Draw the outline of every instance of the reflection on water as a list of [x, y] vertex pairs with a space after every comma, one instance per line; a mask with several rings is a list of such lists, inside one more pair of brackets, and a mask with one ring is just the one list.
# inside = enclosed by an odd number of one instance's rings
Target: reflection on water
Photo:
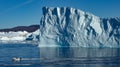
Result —
[[114, 67], [112, 66], [119, 67], [120, 65], [120, 49], [114, 48], [86, 48], [70, 47], [55, 47], [57, 48], [53, 47], [54, 48], [50, 47], [41, 47], [40, 50], [40, 57], [43, 58], [49, 59], [49, 61], [53, 62], [53, 66], [50, 67], [56, 67], [56, 64], [58, 64], [63, 67], [94, 67], [92, 66], [99, 67]]
[[81, 57], [85, 57], [91, 59], [89, 58], [96, 57], [120, 57], [120, 49], [114, 48], [86, 48], [72, 47], [41, 47], [40, 50], [40, 57], [45, 58], [51, 58], [49, 59], [56, 58], [70, 58]]
[[[10, 44], [6, 44], [8, 45], [0, 45], [0, 66], [3, 65], [1, 66], [12, 67], [22, 67], [20, 66], [25, 67], [94, 67], [92, 66], [97, 67], [120, 67], [120, 49], [116, 48], [86, 48], [70, 47], [40, 47], [40, 48], [36, 46], [27, 44], [20, 44], [16, 45]], [[22, 58], [20, 62], [13, 62], [12, 59], [14, 57], [18, 57]]]

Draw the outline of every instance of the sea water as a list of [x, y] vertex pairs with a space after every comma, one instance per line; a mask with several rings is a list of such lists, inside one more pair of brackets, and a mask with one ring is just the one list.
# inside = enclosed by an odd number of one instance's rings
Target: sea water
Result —
[[[0, 67], [94, 67], [92, 66], [97, 67], [120, 67], [120, 49], [118, 48], [88, 48], [72, 47], [38, 47], [37, 45], [31, 44], [0, 44]], [[14, 56], [16, 58], [21, 58], [21, 60], [16, 62], [14, 61], [13, 60]]]

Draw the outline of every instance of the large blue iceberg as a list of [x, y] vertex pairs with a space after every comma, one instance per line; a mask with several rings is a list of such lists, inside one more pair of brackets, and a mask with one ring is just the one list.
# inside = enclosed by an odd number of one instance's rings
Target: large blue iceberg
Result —
[[60, 7], [62, 8], [56, 7], [57, 8], [51, 7], [43, 7], [43, 15], [40, 22], [40, 41], [39, 46], [62, 46], [83, 47], [120, 47], [120, 17], [112, 18], [101, 18], [94, 15], [90, 13], [82, 11], [81, 10], [67, 7]]

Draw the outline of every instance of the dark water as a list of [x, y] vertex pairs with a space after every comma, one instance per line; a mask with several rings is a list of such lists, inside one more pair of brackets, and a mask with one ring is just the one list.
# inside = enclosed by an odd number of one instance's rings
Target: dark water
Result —
[[[0, 44], [0, 67], [120, 67], [120, 49], [118, 48], [86, 48], [70, 47], [42, 47], [40, 48], [35, 45], [29, 44]], [[18, 57], [22, 58], [20, 62], [16, 62], [12, 61], [13, 56], [14, 57]]]

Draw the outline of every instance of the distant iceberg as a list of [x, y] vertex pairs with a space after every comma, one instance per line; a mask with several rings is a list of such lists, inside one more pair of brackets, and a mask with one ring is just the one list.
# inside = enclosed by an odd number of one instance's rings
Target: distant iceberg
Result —
[[29, 43], [27, 42], [31, 43], [31, 41], [38, 42], [39, 40], [39, 29], [36, 30], [32, 32], [24, 31], [14, 31], [4, 32], [6, 31], [0, 32], [0, 43]]
[[82, 11], [82, 10], [66, 7], [60, 7], [62, 8], [56, 7], [57, 8], [51, 7], [43, 7], [43, 15], [40, 22], [40, 41], [39, 46], [66, 46], [89, 47], [120, 47], [120, 19], [119, 17], [115, 18], [100, 18], [90, 13]]

